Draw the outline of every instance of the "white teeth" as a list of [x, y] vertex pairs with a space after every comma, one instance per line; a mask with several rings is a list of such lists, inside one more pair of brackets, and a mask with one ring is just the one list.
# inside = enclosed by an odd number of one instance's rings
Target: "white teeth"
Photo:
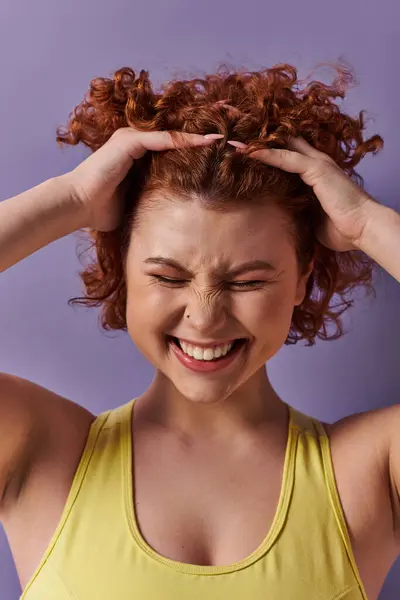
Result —
[[232, 347], [233, 343], [226, 344], [218, 347], [212, 348], [202, 348], [188, 344], [182, 341], [178, 340], [181, 348], [184, 353], [198, 360], [210, 361], [220, 357], [226, 355]]

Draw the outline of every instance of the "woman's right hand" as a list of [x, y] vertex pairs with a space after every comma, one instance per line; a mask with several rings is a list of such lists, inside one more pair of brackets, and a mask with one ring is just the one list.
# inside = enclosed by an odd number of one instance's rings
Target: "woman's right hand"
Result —
[[168, 131], [142, 132], [129, 127], [125, 127], [116, 130], [107, 142], [67, 175], [73, 197], [84, 214], [84, 221], [87, 227], [100, 231], [111, 231], [119, 225], [122, 216], [123, 204], [122, 200], [123, 190], [122, 182], [133, 165], [134, 160], [141, 158], [147, 150], [160, 151], [187, 146], [207, 146], [215, 140], [224, 136], [212, 133], [216, 137], [206, 137], [196, 134], [181, 133], [174, 141]]

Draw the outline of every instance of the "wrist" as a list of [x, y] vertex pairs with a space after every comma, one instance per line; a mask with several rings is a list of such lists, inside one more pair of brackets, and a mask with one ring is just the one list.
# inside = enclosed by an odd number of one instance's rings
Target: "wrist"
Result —
[[362, 231], [358, 239], [353, 242], [356, 249], [364, 251], [370, 245], [371, 229], [373, 230], [375, 221], [378, 220], [387, 219], [390, 208], [371, 199], [365, 206], [365, 214]]
[[86, 208], [79, 195], [73, 182], [69, 172], [68, 173], [55, 177], [53, 180], [58, 192], [57, 196], [60, 200], [61, 205], [60, 207], [62, 211], [71, 223], [70, 227], [73, 231], [84, 228], [89, 227], [89, 220]]
[[363, 230], [362, 234], [355, 244], [356, 248], [362, 251], [370, 257], [398, 281], [400, 282], [400, 214], [393, 209], [387, 206], [377, 203], [370, 207], [369, 217]]

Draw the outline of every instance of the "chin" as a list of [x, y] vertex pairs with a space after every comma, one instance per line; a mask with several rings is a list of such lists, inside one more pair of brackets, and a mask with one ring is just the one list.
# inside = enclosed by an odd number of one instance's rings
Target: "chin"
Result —
[[205, 386], [204, 384], [200, 384], [197, 386], [192, 383], [187, 385], [187, 389], [180, 381], [179, 385], [174, 384], [179, 393], [188, 401], [194, 404], [210, 405], [224, 402], [235, 391], [232, 389], [221, 389], [221, 386]]

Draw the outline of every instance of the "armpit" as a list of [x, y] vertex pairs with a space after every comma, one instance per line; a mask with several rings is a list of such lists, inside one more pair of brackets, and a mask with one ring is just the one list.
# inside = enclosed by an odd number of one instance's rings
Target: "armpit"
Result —
[[389, 465], [390, 485], [390, 497], [392, 509], [393, 521], [393, 531], [400, 544], [400, 491], [396, 483], [396, 479], [394, 475], [394, 471], [391, 459]]

